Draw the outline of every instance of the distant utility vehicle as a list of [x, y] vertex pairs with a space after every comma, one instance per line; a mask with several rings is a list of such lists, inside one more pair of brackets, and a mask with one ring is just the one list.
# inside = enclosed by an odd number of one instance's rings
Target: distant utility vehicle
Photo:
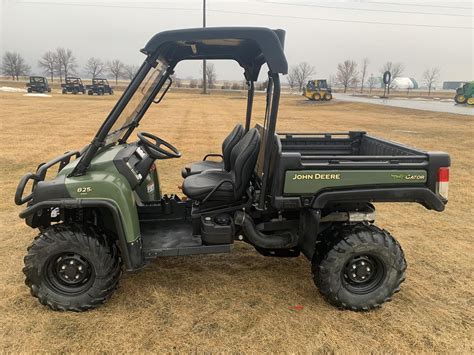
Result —
[[454, 99], [457, 104], [463, 104], [474, 105], [474, 81], [470, 81], [472, 82], [468, 82], [464, 83], [461, 87], [456, 90], [456, 94]]
[[303, 96], [304, 96], [311, 100], [316, 101], [324, 100], [329, 101], [332, 99], [332, 90], [328, 85], [326, 79], [321, 79], [317, 80], [309, 80], [307, 84], [303, 90]]
[[[425, 152], [360, 132], [330, 133], [275, 133], [280, 95], [280, 76], [287, 73], [288, 67], [283, 48], [285, 31], [250, 27], [224, 27], [177, 30], [155, 34], [141, 51], [147, 57], [138, 72], [101, 126], [90, 144], [78, 151], [71, 151], [39, 166], [36, 172], [27, 174], [20, 180], [15, 197], [17, 205], [28, 204], [20, 215], [30, 227], [39, 229], [39, 234], [28, 249], [24, 270], [27, 285], [40, 302], [54, 309], [80, 311], [98, 306], [111, 296], [118, 284], [123, 262], [125, 269], [130, 271], [143, 268], [152, 258], [230, 252], [235, 239], [248, 243], [264, 256], [295, 257], [303, 253], [311, 263], [314, 282], [324, 297], [333, 305], [353, 310], [370, 310], [390, 299], [405, 278], [406, 263], [401, 247], [387, 231], [374, 225], [375, 209], [373, 202], [418, 202], [430, 210], [443, 211], [447, 202], [449, 155], [441, 152]], [[136, 141], [132, 135], [151, 105], [160, 103], [171, 84], [175, 67], [180, 61], [191, 60], [234, 59], [242, 67], [249, 86], [245, 124], [237, 123], [222, 144], [221, 162], [212, 162], [208, 159], [184, 167], [183, 197], [162, 193], [157, 166], [163, 160], [181, 158], [181, 153], [174, 145], [151, 133], [138, 132]], [[268, 68], [265, 114], [255, 128], [251, 128], [254, 84], [264, 63]], [[60, 170], [53, 180], [44, 180], [52, 166]], [[32, 192], [24, 197], [24, 189], [32, 181]]]
[[51, 89], [48, 83], [48, 81], [46, 77], [40, 76], [29, 76], [29, 81], [26, 85], [27, 89], [27, 92], [30, 93], [36, 92], [38, 93], [51, 92]]
[[62, 93], [65, 94], [69, 93], [76, 94], [80, 93], [85, 94], [86, 90], [85, 86], [80, 78], [76, 77], [68, 77], [65, 79], [65, 83], [61, 84], [62, 89]]
[[108, 80], [104, 78], [95, 78], [93, 79], [92, 80], [92, 85], [86, 85], [86, 90], [87, 88], [88, 95], [95, 95], [93, 94], [102, 95], [106, 94], [113, 95], [113, 92], [114, 93], [112, 88], [109, 84]]

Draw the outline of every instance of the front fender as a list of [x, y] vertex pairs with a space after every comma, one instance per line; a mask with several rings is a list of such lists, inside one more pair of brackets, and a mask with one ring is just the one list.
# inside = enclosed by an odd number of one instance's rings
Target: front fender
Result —
[[128, 243], [137, 241], [140, 237], [140, 232], [138, 215], [131, 187], [125, 178], [113, 168], [114, 172], [106, 171], [89, 171], [86, 175], [77, 177], [67, 177], [65, 181], [65, 185], [71, 197], [85, 201], [89, 199], [94, 200], [107, 200], [112, 201], [118, 208], [123, 224], [125, 238]]
[[57, 207], [74, 209], [91, 208], [103, 208], [109, 210], [113, 218], [118, 239], [121, 251], [121, 255], [127, 269], [130, 271], [138, 269], [143, 266], [143, 259], [141, 253], [141, 239], [128, 243], [126, 239], [123, 219], [118, 206], [113, 200], [105, 199], [86, 199], [62, 198], [62, 199], [42, 201], [31, 205], [20, 213], [20, 218], [23, 218], [27, 219], [36, 213], [45, 209]]

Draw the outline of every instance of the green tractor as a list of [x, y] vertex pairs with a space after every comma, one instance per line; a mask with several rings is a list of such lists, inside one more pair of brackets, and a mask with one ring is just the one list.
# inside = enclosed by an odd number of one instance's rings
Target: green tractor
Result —
[[[283, 30], [249, 27], [216, 27], [168, 31], [156, 34], [141, 51], [146, 57], [137, 73], [88, 145], [79, 150], [73, 150], [38, 166], [36, 172], [27, 174], [20, 180], [15, 196], [15, 204], [27, 206], [19, 213], [28, 226], [39, 230], [24, 259], [26, 284], [41, 303], [57, 310], [81, 311], [96, 307], [110, 298], [117, 286], [123, 269], [129, 271], [140, 270], [155, 258], [231, 252], [234, 241], [249, 243], [261, 255], [269, 257], [297, 257], [303, 254], [310, 263], [312, 277], [324, 298], [337, 307], [360, 311], [375, 309], [398, 292], [405, 277], [406, 262], [400, 244], [385, 230], [375, 225], [375, 202], [416, 202], [431, 210], [442, 212], [448, 200], [449, 155], [442, 152], [426, 152], [359, 132], [321, 133], [314, 132], [294, 133], [276, 132], [281, 85], [279, 79], [289, 71], [283, 49], [285, 34]], [[233, 59], [242, 67], [248, 84], [247, 107], [243, 122], [235, 122], [235, 127], [223, 141], [221, 154], [207, 154], [202, 160], [183, 167], [182, 197], [172, 193], [162, 194], [158, 170], [164, 160], [181, 158], [181, 153], [174, 145], [151, 133], [135, 131], [151, 106], [161, 103], [171, 85], [175, 67], [182, 60]], [[264, 64], [268, 67], [265, 113], [252, 118], [255, 83]], [[54, 178], [46, 179], [47, 171], [56, 168], [58, 172]], [[23, 193], [29, 182], [33, 185], [30, 193]]]
[[474, 105], [474, 81], [470, 81], [472, 82], [467, 82], [457, 89], [456, 92], [454, 99], [457, 104], [463, 104]]

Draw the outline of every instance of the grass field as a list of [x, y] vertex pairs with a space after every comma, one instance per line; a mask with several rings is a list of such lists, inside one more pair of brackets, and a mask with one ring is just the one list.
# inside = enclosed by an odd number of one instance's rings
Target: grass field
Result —
[[[365, 314], [337, 310], [324, 301], [312, 283], [309, 264], [304, 257], [287, 259], [265, 258], [246, 245], [237, 242], [231, 254], [165, 258], [157, 260], [140, 272], [125, 274], [118, 290], [107, 304], [96, 310], [80, 314], [52, 312], [32, 298], [23, 282], [23, 257], [36, 232], [27, 227], [17, 216], [21, 208], [13, 205], [13, 195], [19, 178], [42, 162], [71, 149], [78, 149], [88, 143], [118, 97], [75, 96], [27, 97], [17, 93], [0, 93], [0, 139], [1, 145], [0, 238], [0, 345], [3, 352], [72, 352], [87, 351], [142, 352], [157, 351], [242, 352], [246, 351], [337, 352], [473, 352], [473, 234], [474, 230], [473, 153], [474, 122], [472, 117], [333, 101], [328, 104], [314, 104], [298, 96], [283, 96], [277, 129], [288, 131], [335, 131], [360, 130], [428, 150], [448, 151], [452, 157], [450, 201], [444, 214], [429, 211], [416, 204], [378, 204], [377, 224], [387, 229], [402, 243], [408, 263], [407, 279], [393, 301], [374, 311]], [[161, 105], [152, 108], [139, 126], [173, 143], [184, 152], [182, 158], [158, 163], [165, 192], [176, 192], [181, 182], [180, 169], [185, 163], [199, 159], [208, 151], [218, 151], [223, 138], [236, 122], [244, 117], [245, 97], [238, 93], [206, 96], [171, 92]], [[263, 96], [256, 96], [255, 118], [259, 122], [263, 114]]]

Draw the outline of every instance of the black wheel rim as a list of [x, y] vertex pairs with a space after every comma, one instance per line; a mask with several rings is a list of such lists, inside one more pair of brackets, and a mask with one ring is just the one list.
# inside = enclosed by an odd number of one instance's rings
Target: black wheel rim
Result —
[[384, 264], [378, 256], [366, 254], [360, 254], [351, 257], [346, 263], [342, 271], [342, 283], [346, 289], [353, 293], [360, 294], [367, 294], [373, 291], [380, 286], [384, 279], [386, 274], [386, 269]]
[[49, 260], [46, 271], [46, 279], [49, 285], [56, 291], [65, 295], [75, 295], [80, 294], [88, 290], [91, 286], [94, 280], [95, 275], [93, 267], [88, 260], [79, 254], [72, 252], [67, 252], [54, 256]]

